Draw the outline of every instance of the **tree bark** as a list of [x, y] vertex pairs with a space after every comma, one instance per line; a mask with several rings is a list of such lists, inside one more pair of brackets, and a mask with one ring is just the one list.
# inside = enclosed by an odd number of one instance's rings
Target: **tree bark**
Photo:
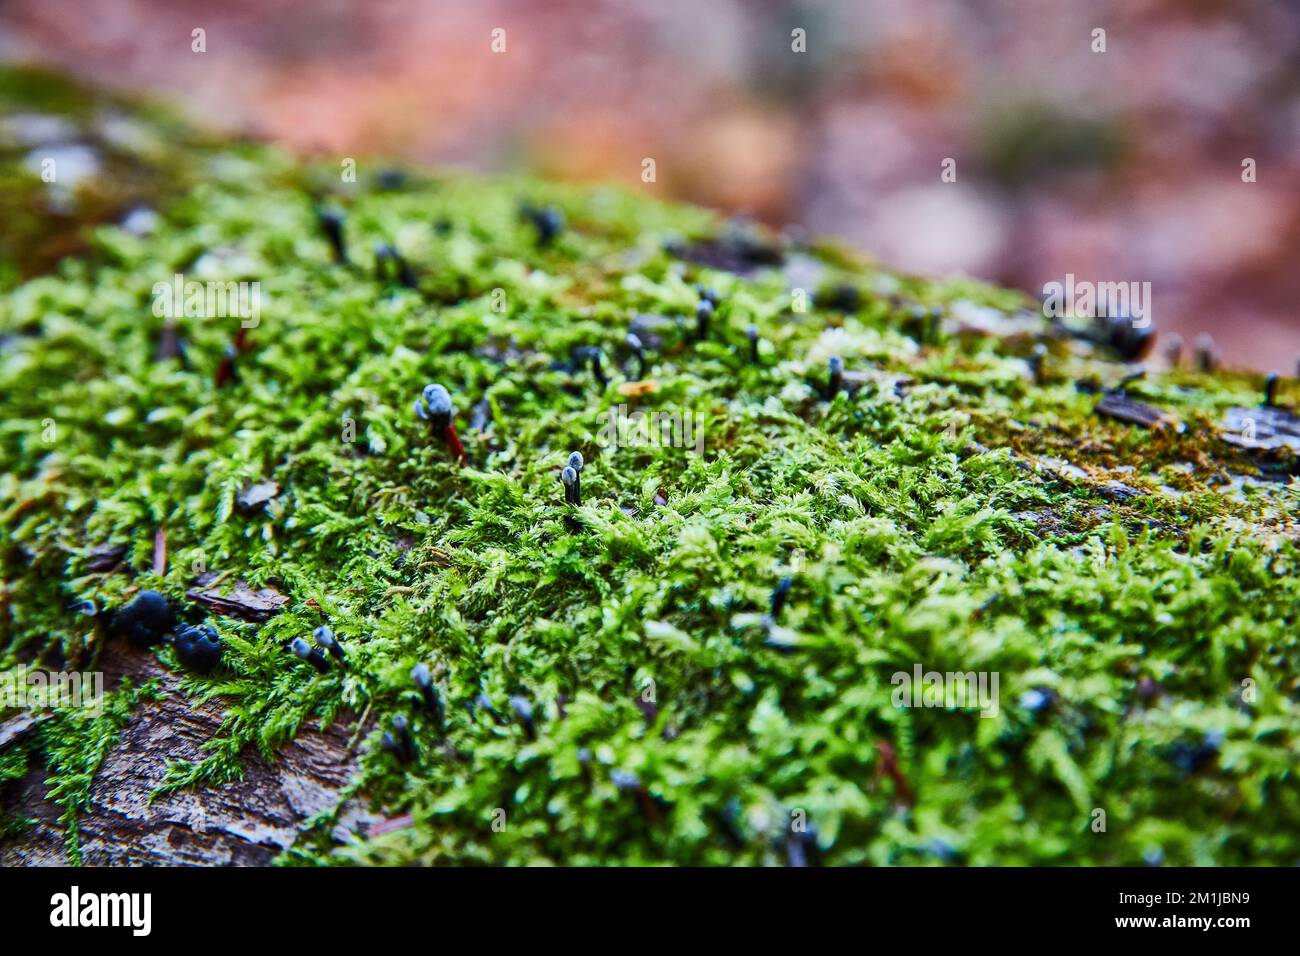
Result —
[[[116, 687], [127, 674], [137, 684], [160, 677], [166, 694], [163, 700], [142, 702], [123, 729], [117, 745], [100, 766], [92, 786], [90, 808], [79, 815], [79, 840], [84, 865], [265, 865], [294, 842], [305, 819], [339, 805], [341, 791], [355, 771], [356, 755], [348, 746], [349, 724], [338, 720], [323, 733], [304, 727], [270, 764], [254, 753], [246, 758], [244, 779], [219, 786], [198, 787], [149, 799], [164, 778], [169, 762], [201, 759], [200, 746], [216, 734], [224, 717], [217, 701], [195, 707], [179, 690], [179, 677], [161, 666], [152, 653], [137, 651], [117, 642], [105, 667], [105, 688]], [[58, 821], [64, 808], [46, 799], [45, 768], [38, 767], [0, 791], [0, 808], [36, 820], [17, 836], [0, 843], [0, 866], [69, 864], [64, 833]], [[37, 723], [31, 714], [23, 713], [0, 724], [0, 748], [16, 745]], [[339, 829], [350, 830], [371, 819], [361, 807], [351, 804], [340, 815]]]

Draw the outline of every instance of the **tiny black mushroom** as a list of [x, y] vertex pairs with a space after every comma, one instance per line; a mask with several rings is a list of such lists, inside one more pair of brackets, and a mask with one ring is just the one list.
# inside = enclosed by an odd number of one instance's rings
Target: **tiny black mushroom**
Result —
[[827, 399], [831, 401], [840, 391], [843, 384], [843, 359], [837, 355], [832, 355], [828, 361], [829, 376], [827, 390]]
[[633, 355], [637, 362], [637, 366], [635, 378], [639, 380], [643, 379], [647, 368], [647, 364], [643, 342], [633, 331], [626, 334], [626, 343], [632, 351]]
[[331, 247], [335, 262], [346, 265], [349, 261], [343, 229], [345, 218], [343, 212], [333, 209], [320, 209], [317, 214], [319, 223]]
[[513, 695], [509, 702], [513, 711], [523, 727], [528, 740], [537, 740], [533, 706], [527, 698], [521, 695]]
[[205, 675], [210, 673], [221, 664], [223, 650], [219, 634], [214, 626], [203, 625], [195, 627], [186, 627], [180, 630], [175, 637], [174, 646], [177, 659], [189, 670]]
[[411, 678], [418, 688], [426, 708], [433, 716], [437, 724], [441, 727], [444, 717], [444, 707], [436, 688], [433, 683], [431, 672], [427, 664], [422, 662], [414, 666], [411, 672]]
[[376, 279], [381, 282], [398, 281], [404, 288], [417, 289], [417, 281], [414, 272], [408, 262], [392, 244], [384, 242], [380, 242], [375, 244], [375, 261]]
[[696, 335], [698, 339], [703, 340], [709, 337], [711, 319], [714, 314], [714, 305], [709, 299], [701, 299], [698, 303], [696, 309]]
[[144, 590], [114, 614], [111, 621], [110, 631], [114, 636], [123, 637], [135, 646], [148, 647], [161, 642], [167, 634], [174, 630], [177, 624], [176, 614], [165, 596], [154, 590]]
[[292, 640], [290, 647], [292, 653], [296, 656], [310, 664], [319, 672], [323, 674], [328, 673], [330, 669], [324, 652], [318, 647], [312, 647], [303, 638], [299, 637]]
[[1267, 376], [1264, 385], [1264, 392], [1263, 405], [1267, 407], [1272, 407], [1276, 405], [1276, 396], [1280, 378], [1278, 374], [1274, 373]]
[[345, 652], [330, 628], [326, 625], [321, 625], [312, 633], [319, 646], [327, 651], [332, 656], [341, 663], [347, 662]]
[[1212, 337], [1207, 334], [1200, 334], [1195, 341], [1195, 363], [1198, 370], [1204, 374], [1210, 374], [1217, 370], [1219, 363], [1218, 350]]
[[383, 733], [381, 740], [381, 746], [386, 750], [394, 754], [400, 763], [406, 764], [412, 762], [417, 756], [416, 745], [407, 718], [399, 714], [392, 719], [392, 731]]
[[793, 577], [787, 576], [780, 579], [771, 596], [770, 607], [770, 615], [774, 621], [779, 618], [787, 598], [793, 586]]
[[562, 232], [565, 224], [564, 216], [558, 209], [552, 206], [538, 207], [526, 203], [520, 210], [521, 217], [530, 223], [537, 231], [538, 246], [548, 246]]

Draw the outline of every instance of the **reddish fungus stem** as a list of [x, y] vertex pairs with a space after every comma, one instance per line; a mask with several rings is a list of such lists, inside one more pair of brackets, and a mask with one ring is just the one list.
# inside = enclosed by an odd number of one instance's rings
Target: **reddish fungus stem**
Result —
[[891, 744], [886, 741], [879, 741], [876, 746], [881, 759], [881, 767], [883, 771], [893, 782], [899, 796], [905, 804], [911, 805], [914, 801], [914, 796], [907, 779], [899, 767], [896, 753]]
[[247, 328], [241, 324], [216, 371], [215, 378], [215, 385], [219, 388], [234, 380], [236, 376], [235, 359], [248, 348], [247, 337]]
[[445, 429], [443, 437], [454, 458], [462, 464], [465, 460], [466, 456], [465, 451], [454, 424], [448, 424]]

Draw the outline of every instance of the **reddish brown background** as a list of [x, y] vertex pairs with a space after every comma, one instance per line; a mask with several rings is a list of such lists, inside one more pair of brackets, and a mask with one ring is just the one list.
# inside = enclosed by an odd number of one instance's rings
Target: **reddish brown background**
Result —
[[[1300, 353], [1295, 256], [1300, 222], [1300, 9], [1279, 0], [891, 0], [824, 2], [448, 0], [226, 0], [220, 4], [174, 0], [9, 0], [0, 4], [0, 59], [57, 63], [106, 86], [153, 91], [179, 101], [200, 121], [245, 128], [298, 149], [363, 156], [396, 155], [487, 170], [519, 168], [565, 178], [621, 181], [640, 189], [843, 237], [896, 266], [928, 274], [957, 270], [1033, 290], [1072, 271], [1081, 279], [1152, 281], [1156, 324], [1185, 336], [1211, 331], [1230, 362], [1292, 373]], [[207, 53], [191, 53], [190, 33], [198, 25], [207, 30]], [[958, 183], [939, 183], [943, 158], [958, 160]], [[808, 53], [791, 53], [790, 30], [807, 30]], [[1241, 183], [1242, 158], [1258, 161], [1258, 183]], [[657, 161], [658, 183], [640, 183], [641, 160]], [[505, 55], [488, 49], [494, 27], [508, 31]], [[1089, 50], [1094, 27], [1107, 29], [1107, 53]]]

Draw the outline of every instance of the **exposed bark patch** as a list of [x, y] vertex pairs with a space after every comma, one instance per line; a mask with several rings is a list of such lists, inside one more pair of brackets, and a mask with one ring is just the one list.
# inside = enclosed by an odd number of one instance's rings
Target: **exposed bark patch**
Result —
[[[150, 803], [150, 796], [165, 778], [169, 762], [201, 759], [200, 746], [216, 734], [223, 718], [218, 701], [196, 707], [178, 691], [179, 678], [162, 667], [152, 654], [115, 649], [115, 659], [106, 666], [106, 684], [114, 688], [126, 674], [138, 683], [161, 676], [167, 695], [162, 701], [142, 703], [122, 732], [119, 744], [100, 767], [92, 787], [91, 808], [80, 816], [80, 844], [86, 865], [252, 865], [265, 864], [293, 843], [307, 818], [338, 805], [341, 791], [355, 771], [355, 757], [347, 747], [349, 727], [338, 721], [323, 734], [305, 726], [270, 765], [255, 754], [247, 755], [243, 780], [214, 787], [200, 787], [161, 796]], [[0, 845], [0, 865], [67, 865], [64, 837], [59, 821], [63, 807], [45, 800], [45, 769], [37, 767], [0, 796], [0, 807], [37, 821], [15, 839]]]
[[1147, 404], [1132, 399], [1121, 392], [1110, 392], [1105, 395], [1094, 409], [1098, 415], [1127, 423], [1139, 425], [1146, 428], [1157, 428], [1172, 427], [1176, 425], [1176, 420], [1166, 412]]
[[213, 613], [240, 618], [255, 623], [262, 623], [281, 610], [288, 602], [288, 598], [270, 586], [255, 590], [241, 581], [223, 589], [217, 586], [218, 575], [209, 572], [199, 577], [199, 586], [190, 589], [185, 596], [202, 605]]
[[237, 496], [236, 503], [241, 512], [246, 515], [253, 514], [278, 496], [280, 489], [279, 484], [272, 480], [267, 480], [249, 484], [242, 489]]

